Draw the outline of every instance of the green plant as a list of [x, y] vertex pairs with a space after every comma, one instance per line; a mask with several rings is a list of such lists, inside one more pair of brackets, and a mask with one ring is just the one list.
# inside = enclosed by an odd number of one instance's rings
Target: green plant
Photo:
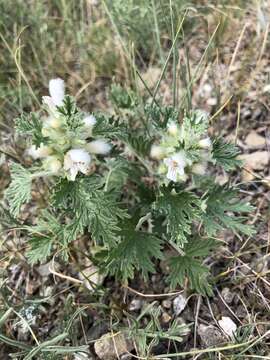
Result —
[[[109, 117], [104, 114], [89, 115], [82, 112], [71, 97], [64, 95], [64, 83], [60, 78], [50, 81], [50, 97], [43, 97], [43, 112], [22, 116], [16, 120], [17, 130], [33, 140], [28, 153], [39, 162], [34, 167], [25, 169], [20, 164], [12, 164], [12, 181], [6, 192], [11, 214], [15, 217], [19, 214], [21, 206], [31, 200], [31, 183], [40, 177], [46, 177], [50, 184], [50, 193], [46, 207], [40, 214], [36, 225], [21, 226], [29, 235], [29, 245], [28, 258], [31, 263], [48, 260], [54, 255], [67, 261], [70, 244], [87, 231], [90, 235], [89, 254], [101, 271], [116, 276], [119, 280], [127, 281], [139, 271], [146, 280], [149, 274], [156, 271], [157, 261], [164, 258], [164, 250], [168, 247], [175, 251], [175, 256], [168, 259], [171, 270], [167, 280], [173, 288], [179, 285], [184, 286], [187, 280], [190, 288], [203, 294], [211, 295], [209, 270], [203, 260], [217, 244], [215, 238], [220, 230], [227, 229], [250, 236], [253, 232], [253, 227], [247, 224], [247, 217], [242, 215], [251, 211], [253, 207], [238, 200], [238, 190], [229, 185], [221, 186], [214, 182], [215, 167], [222, 167], [226, 170], [232, 170], [241, 164], [236, 159], [238, 152], [234, 145], [208, 136], [208, 114], [197, 110], [184, 115], [181, 121], [180, 113], [175, 109], [166, 107], [146, 106], [144, 115], [148, 117], [147, 129], [142, 125], [130, 126], [131, 121], [135, 124], [141, 111], [132, 99], [132, 91], [124, 97], [122, 89], [120, 98], [114, 94], [115, 106], [123, 107], [123, 98], [125, 111], [129, 105], [128, 123], [121, 116]], [[45, 109], [49, 115], [42, 115]]]

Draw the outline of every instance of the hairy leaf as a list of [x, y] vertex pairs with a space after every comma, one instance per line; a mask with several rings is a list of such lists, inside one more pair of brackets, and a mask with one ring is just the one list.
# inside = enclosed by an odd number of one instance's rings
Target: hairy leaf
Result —
[[215, 246], [215, 242], [209, 239], [207, 240], [200, 238], [194, 238], [190, 239], [189, 243], [184, 245], [184, 256], [179, 256], [169, 259], [170, 274], [168, 280], [172, 288], [175, 288], [177, 285], [184, 286], [186, 279], [189, 281], [189, 285], [191, 289], [196, 291], [204, 295], [212, 295], [212, 289], [208, 281], [209, 274], [209, 270], [206, 266], [202, 264], [201, 257], [209, 255], [210, 250]]
[[129, 92], [121, 86], [118, 84], [112, 84], [110, 94], [110, 99], [116, 107], [124, 109], [131, 109], [135, 107], [138, 101], [134, 92], [130, 91]]
[[24, 135], [29, 135], [32, 137], [32, 141], [35, 146], [38, 147], [42, 144], [40, 143], [46, 143], [47, 139], [42, 135], [42, 121], [39, 117], [38, 114], [36, 114], [32, 112], [33, 113], [27, 114], [23, 114], [18, 118], [15, 119], [15, 124], [16, 130], [19, 134]]
[[216, 185], [210, 189], [207, 195], [206, 202], [206, 210], [202, 217], [203, 222], [206, 233], [210, 236], [214, 236], [219, 231], [224, 229], [229, 229], [236, 233], [241, 233], [245, 234], [249, 236], [254, 233], [254, 229], [252, 225], [245, 224], [247, 217], [237, 213], [247, 213], [253, 210], [252, 206], [246, 203], [240, 202], [237, 196], [237, 190], [228, 186], [222, 186]]
[[195, 145], [196, 146], [198, 141], [202, 138], [207, 136], [207, 132], [209, 123], [208, 114], [203, 111], [199, 110], [194, 110], [196, 111], [192, 111], [189, 115], [186, 114], [183, 120], [182, 126], [182, 130], [184, 142], [184, 145], [185, 149], [190, 151], [194, 146]]
[[78, 108], [75, 101], [71, 96], [67, 95], [66, 94], [63, 101], [63, 105], [57, 107], [57, 111], [64, 116], [65, 120], [65, 124], [68, 130], [73, 131], [75, 131], [79, 129], [83, 126], [82, 118], [82, 114], [80, 110]]
[[172, 121], [176, 123], [178, 122], [179, 118], [179, 111], [174, 108], [170, 106], [160, 107], [155, 104], [147, 104], [145, 107], [145, 112], [148, 118], [153, 125], [158, 129], [166, 129], [168, 122]]
[[131, 133], [127, 132], [126, 134], [122, 134], [119, 138], [127, 144], [137, 155], [142, 156], [147, 156], [150, 152], [150, 151], [153, 141], [146, 136], [144, 135], [138, 134], [134, 131]]
[[54, 245], [58, 244], [58, 250], [62, 250], [66, 243], [64, 239], [65, 231], [65, 224], [62, 224], [56, 216], [48, 211], [44, 210], [41, 214], [38, 220], [36, 225], [30, 226], [24, 226], [25, 230], [29, 233], [31, 237], [29, 242], [31, 249], [27, 253], [28, 260], [32, 264], [36, 263], [39, 261], [44, 262], [51, 254]]
[[18, 216], [21, 206], [25, 203], [29, 202], [31, 199], [31, 184], [32, 182], [31, 177], [31, 173], [21, 165], [14, 162], [11, 166], [11, 183], [6, 191], [5, 196], [9, 203], [10, 207], [10, 212], [14, 217]]
[[121, 241], [109, 254], [108, 264], [109, 272], [113, 275], [124, 280], [131, 279], [134, 277], [134, 270], [140, 271], [145, 279], [147, 278], [149, 272], [151, 273], [156, 272], [151, 258], [161, 259], [162, 257], [161, 249], [162, 245], [162, 241], [158, 238], [151, 234], [139, 231], [135, 231], [135, 229], [128, 225], [120, 231]]
[[201, 212], [201, 205], [200, 201], [196, 195], [191, 192], [185, 191], [181, 191], [178, 193], [173, 193], [167, 188], [163, 187], [161, 190], [161, 195], [159, 196], [154, 204], [154, 209], [166, 217], [167, 227], [167, 232], [170, 237], [172, 241], [176, 242], [181, 248], [187, 241], [187, 236], [191, 234], [191, 230], [192, 224], [194, 220], [198, 219], [199, 215]]
[[[72, 183], [67, 181], [63, 181], [59, 184], [54, 196], [56, 206], [63, 207], [72, 218], [72, 219], [69, 225], [70, 241], [86, 228], [91, 232], [94, 239], [98, 242], [102, 242], [105, 244], [112, 244], [118, 241], [118, 237], [117, 233], [120, 229], [118, 225], [119, 220], [128, 217], [126, 210], [121, 208], [115, 198], [115, 194], [103, 191], [103, 181], [98, 177], [94, 177], [90, 178], [82, 178]], [[64, 190], [60, 189], [64, 186]]]
[[96, 137], [105, 137], [109, 139], [114, 139], [126, 133], [127, 130], [125, 125], [121, 123], [120, 122], [120, 121], [113, 116], [109, 117], [103, 114], [99, 113], [98, 112], [95, 116], [97, 121], [93, 129], [93, 136]]
[[213, 141], [212, 155], [215, 164], [223, 167], [225, 171], [230, 171], [242, 165], [242, 161], [238, 159], [237, 158], [240, 152], [238, 148], [232, 143], [226, 142], [220, 138], [218, 138]]
[[109, 159], [106, 164], [109, 170], [108, 171], [105, 178], [105, 186], [107, 191], [113, 190], [119, 192], [126, 183], [128, 179], [139, 183], [139, 181], [141, 174], [141, 170], [137, 164], [132, 163], [124, 158], [119, 156], [117, 158]]

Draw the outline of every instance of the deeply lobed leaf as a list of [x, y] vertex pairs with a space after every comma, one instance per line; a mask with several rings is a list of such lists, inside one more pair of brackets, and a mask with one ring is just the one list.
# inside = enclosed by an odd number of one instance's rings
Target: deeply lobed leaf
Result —
[[171, 192], [169, 188], [163, 187], [160, 194], [157, 198], [153, 206], [155, 210], [166, 217], [167, 229], [167, 233], [172, 241], [183, 247], [188, 240], [188, 235], [191, 235], [192, 224], [194, 220], [198, 219], [201, 212], [201, 204], [200, 200], [194, 193], [186, 191], [175, 192]]
[[5, 196], [10, 206], [10, 212], [14, 217], [18, 216], [22, 205], [30, 201], [31, 199], [31, 183], [32, 185], [31, 173], [21, 165], [14, 162], [11, 166], [11, 182], [8, 188], [5, 193]]

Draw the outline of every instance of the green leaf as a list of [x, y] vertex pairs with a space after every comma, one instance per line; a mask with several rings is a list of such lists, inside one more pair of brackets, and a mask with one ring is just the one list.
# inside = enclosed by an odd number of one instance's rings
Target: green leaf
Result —
[[19, 164], [13, 163], [11, 166], [11, 182], [8, 188], [5, 193], [5, 196], [10, 206], [10, 213], [15, 217], [17, 217], [23, 204], [29, 202], [31, 199], [31, 186], [32, 180], [30, 171], [29, 171]]
[[[62, 106], [57, 106], [57, 112], [64, 116], [65, 120], [65, 125], [68, 131], [73, 132], [80, 132], [83, 126], [83, 115], [81, 111], [78, 108], [75, 101], [71, 96], [67, 95], [64, 98]], [[75, 137], [75, 134], [72, 135]]]
[[208, 192], [206, 200], [206, 210], [202, 217], [202, 221], [206, 232], [209, 236], [213, 236], [217, 234], [217, 232], [225, 229], [229, 229], [236, 233], [241, 233], [250, 236], [254, 233], [254, 227], [244, 223], [248, 220], [246, 216], [241, 216], [237, 213], [247, 213], [253, 210], [252, 206], [246, 203], [239, 201], [237, 189], [224, 186], [215, 185]]
[[192, 224], [194, 220], [198, 219], [201, 212], [201, 203], [199, 199], [196, 195], [191, 192], [185, 191], [180, 191], [179, 193], [175, 193], [171, 192], [169, 188], [162, 187], [161, 193], [156, 200], [153, 206], [155, 210], [166, 217], [167, 227], [167, 233], [174, 242], [178, 245], [182, 247], [188, 241], [187, 236], [191, 234], [191, 230]]
[[32, 137], [32, 141], [35, 146], [38, 147], [42, 144], [40, 143], [46, 143], [47, 139], [42, 135], [42, 121], [38, 116], [38, 115], [32, 112], [33, 113], [27, 114], [23, 114], [18, 118], [15, 119], [15, 124], [16, 130], [19, 134], [24, 135], [29, 135]]
[[106, 166], [108, 167], [108, 171], [105, 176], [105, 185], [107, 192], [112, 190], [116, 191], [120, 191], [125, 184], [127, 183], [128, 179], [132, 180], [133, 182], [140, 183], [141, 170], [137, 164], [132, 163], [126, 159], [122, 157], [118, 156], [117, 158], [109, 159], [106, 162]]
[[196, 238], [190, 239], [189, 243], [184, 245], [184, 249], [185, 256], [180, 256], [172, 257], [169, 261], [170, 273], [167, 280], [170, 284], [172, 288], [176, 288], [177, 285], [184, 286], [186, 279], [189, 281], [189, 285], [191, 289], [201, 294], [211, 296], [212, 294], [212, 289], [208, 281], [209, 274], [209, 270], [207, 266], [202, 265], [201, 257], [209, 255], [210, 250], [216, 245], [215, 241], [210, 239], [206, 240], [198, 237]]
[[[95, 241], [110, 245], [115, 243], [118, 241], [119, 221], [121, 219], [128, 218], [127, 211], [119, 206], [120, 205], [115, 198], [115, 194], [103, 191], [103, 180], [99, 177], [90, 177], [86, 178], [81, 178], [73, 182], [68, 182], [67, 180], [60, 182], [54, 196], [54, 204], [59, 207], [62, 207], [72, 219], [69, 225], [69, 236], [67, 233], [68, 241], [72, 241], [78, 234], [82, 233], [86, 227], [91, 233]], [[60, 188], [64, 186], [64, 190]]]
[[133, 130], [131, 133], [127, 132], [125, 135], [124, 133], [119, 136], [119, 138], [129, 146], [137, 155], [141, 156], [145, 156], [149, 155], [151, 147], [153, 143], [153, 139], [149, 139], [146, 135], [142, 135], [137, 133]]
[[212, 153], [213, 159], [215, 164], [220, 166], [224, 168], [224, 170], [229, 171], [233, 170], [238, 167], [242, 165], [242, 161], [238, 159], [237, 158], [240, 152], [237, 146], [236, 147], [233, 143], [227, 142], [226, 142], [220, 138], [218, 138], [213, 141]]
[[51, 255], [52, 247], [52, 238], [50, 238], [46, 236], [34, 236], [36, 237], [32, 237], [29, 243], [32, 249], [27, 252], [27, 258], [30, 264], [34, 264], [40, 262], [38, 261], [43, 262]]
[[129, 91], [129, 92], [118, 84], [112, 84], [110, 94], [110, 99], [114, 105], [118, 108], [127, 109], [133, 109], [136, 105], [138, 101], [134, 92], [133, 91]]
[[109, 117], [103, 114], [99, 113], [98, 112], [95, 116], [95, 117], [97, 121], [93, 129], [93, 136], [96, 137], [104, 137], [109, 139], [113, 139], [117, 138], [127, 131], [126, 127], [124, 124], [120, 123], [120, 121], [113, 116]]
[[184, 117], [182, 125], [182, 129], [184, 140], [184, 148], [187, 150], [191, 150], [195, 145], [195, 149], [197, 146], [197, 142], [202, 138], [207, 136], [207, 132], [209, 124], [209, 121], [208, 114], [203, 111], [199, 110], [193, 110], [188, 116], [187, 113]]
[[161, 249], [162, 245], [162, 241], [154, 235], [139, 231], [135, 231], [134, 226], [132, 228], [131, 224], [126, 224], [125, 228], [118, 234], [121, 236], [121, 241], [114, 249], [110, 251], [108, 261], [108, 269], [111, 274], [125, 281], [134, 278], [134, 274], [135, 270], [140, 271], [146, 280], [149, 272], [154, 274], [155, 269], [152, 258], [161, 259], [162, 257]]
[[38, 261], [43, 262], [50, 256], [53, 249], [53, 246], [60, 245], [59, 251], [66, 247], [65, 235], [65, 231], [66, 225], [61, 223], [55, 215], [46, 210], [41, 213], [36, 225], [32, 226], [24, 226], [25, 230], [29, 233], [31, 237], [29, 242], [31, 249], [27, 253], [27, 257], [30, 263], [33, 264], [37, 263]]
[[179, 111], [177, 110], [173, 107], [169, 106], [159, 107], [155, 104], [149, 105], [151, 104], [146, 104], [145, 108], [145, 112], [150, 122], [158, 129], [166, 129], [168, 122], [171, 121], [178, 123], [179, 117]]

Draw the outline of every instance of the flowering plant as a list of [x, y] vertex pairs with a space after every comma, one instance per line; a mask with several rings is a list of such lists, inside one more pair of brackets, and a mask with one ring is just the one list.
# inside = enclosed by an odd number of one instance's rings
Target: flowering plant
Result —
[[[60, 78], [49, 82], [49, 96], [43, 98], [43, 111], [21, 116], [16, 122], [17, 131], [31, 139], [31, 143], [26, 153], [36, 160], [38, 164], [29, 169], [15, 162], [11, 168], [12, 181], [6, 193], [11, 215], [17, 218], [23, 204], [31, 201], [31, 184], [37, 178], [47, 176], [50, 184], [47, 194], [47, 208], [40, 212], [38, 222], [32, 226], [21, 224], [29, 240], [28, 258], [31, 264], [46, 261], [54, 255], [66, 261], [69, 257], [71, 243], [87, 233], [89, 237], [89, 255], [99, 271], [125, 281], [140, 273], [146, 279], [149, 273], [158, 271], [159, 260], [166, 261], [170, 270], [167, 280], [172, 287], [189, 285], [190, 289], [205, 294], [211, 295], [211, 278], [209, 269], [203, 260], [217, 244], [218, 233], [225, 229], [250, 236], [254, 231], [245, 214], [253, 210], [250, 205], [239, 201], [238, 190], [229, 184], [221, 185], [215, 179], [216, 172], [221, 168], [225, 171], [232, 171], [242, 164], [237, 160], [238, 150], [233, 144], [225, 142], [220, 138], [208, 136], [209, 115], [199, 110], [182, 113], [171, 107], [138, 102], [135, 95], [117, 86], [113, 86], [111, 97], [116, 111], [114, 115], [84, 113], [77, 106], [73, 98], [64, 94], [64, 82]], [[168, 248], [172, 250], [167, 258]]]
[[[66, 175], [69, 180], [74, 181], [78, 173], [88, 174], [91, 170], [90, 166], [92, 161], [93, 155], [100, 154], [107, 154], [110, 150], [110, 145], [102, 139], [93, 140], [89, 142], [88, 139], [92, 137], [92, 131], [97, 119], [92, 115], [82, 113], [76, 106], [71, 97], [64, 95], [64, 81], [61, 79], [52, 79], [49, 84], [49, 90], [50, 96], [43, 96], [44, 109], [48, 112], [48, 116], [44, 117], [40, 123], [40, 135], [38, 143], [32, 145], [28, 150], [28, 154], [35, 159], [43, 159], [43, 167], [49, 174], [56, 175]], [[22, 133], [25, 129], [25, 125], [20, 119], [17, 124], [22, 127]]]

